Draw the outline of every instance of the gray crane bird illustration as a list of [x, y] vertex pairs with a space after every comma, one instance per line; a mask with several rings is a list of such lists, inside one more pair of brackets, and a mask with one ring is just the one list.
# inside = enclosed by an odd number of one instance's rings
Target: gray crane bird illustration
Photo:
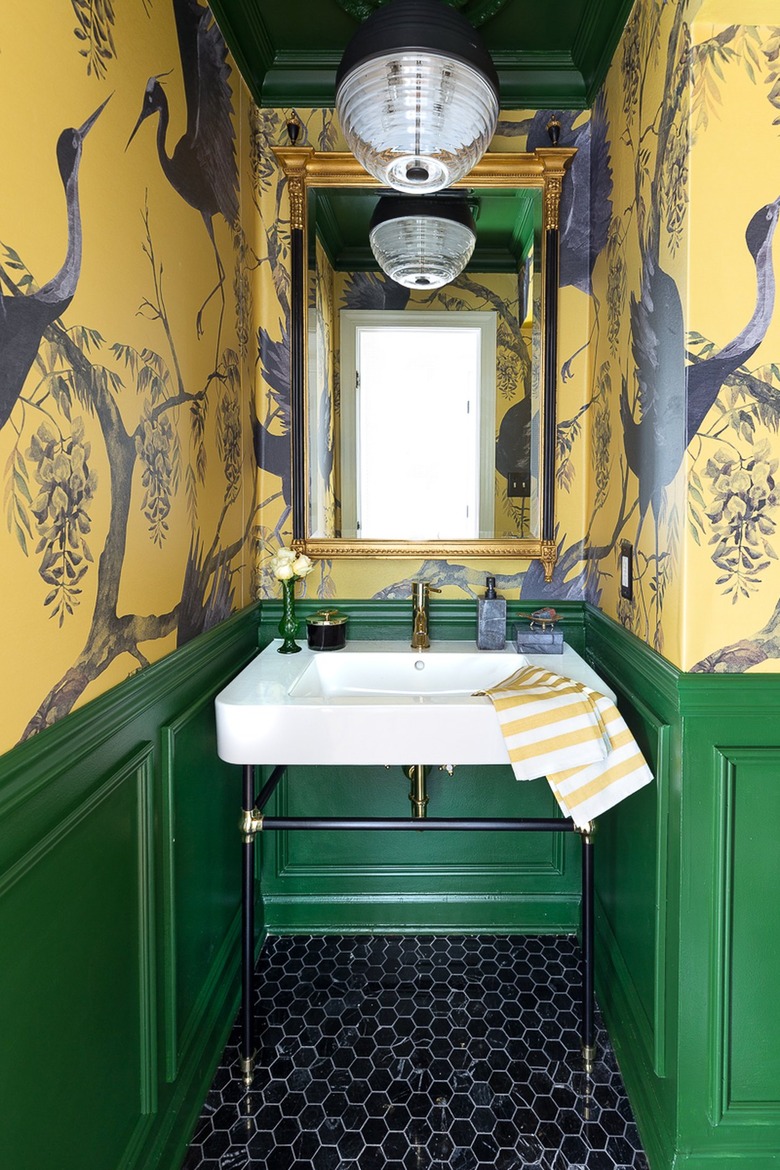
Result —
[[719, 352], [686, 368], [683, 311], [677, 284], [657, 262], [657, 247], [648, 248], [644, 257], [639, 299], [631, 297], [632, 348], [639, 391], [640, 418], [635, 420], [625, 377], [619, 402], [626, 460], [638, 481], [639, 522], [635, 540], [637, 544], [648, 508], [652, 511], [655, 524], [655, 557], [656, 591], [659, 586], [660, 563], [658, 526], [666, 487], [673, 481], [681, 465], [686, 450], [716, 400], [725, 380], [755, 353], [765, 336], [774, 312], [775, 281], [772, 257], [772, 243], [780, 211], [780, 199], [761, 208], [751, 219], [746, 232], [746, 243], [756, 266], [757, 305], [747, 326]]
[[223, 38], [209, 11], [195, 0], [173, 0], [173, 4], [183, 75], [187, 115], [186, 130], [169, 156], [166, 143], [170, 115], [168, 100], [160, 80], [163, 74], [148, 79], [140, 115], [128, 142], [129, 146], [143, 122], [156, 114], [158, 118], [156, 143], [159, 160], [164, 174], [177, 193], [201, 215], [214, 251], [218, 281], [197, 312], [196, 326], [198, 337], [203, 335], [203, 313], [211, 298], [219, 292], [222, 303], [219, 322], [219, 337], [225, 306], [224, 288], [225, 272], [214, 236], [213, 217], [220, 213], [233, 229], [238, 219], [238, 178], [234, 142], [232, 94], [228, 81], [230, 69], [226, 61], [227, 49]]
[[698, 431], [726, 379], [753, 356], [765, 337], [774, 313], [776, 287], [772, 249], [774, 235], [780, 215], [780, 198], [758, 210], [748, 225], [745, 236], [747, 246], [755, 264], [757, 289], [755, 310], [746, 326], [732, 341], [716, 354], [687, 368], [687, 444]]
[[[292, 481], [290, 426], [291, 421], [290, 390], [291, 363], [289, 333], [283, 326], [281, 339], [275, 340], [265, 328], [258, 329], [258, 364], [263, 373], [263, 378], [270, 387], [273, 406], [264, 422], [258, 418], [252, 405], [252, 432], [255, 457], [258, 468], [281, 479], [281, 494], [284, 506], [275, 530], [276, 535], [280, 534], [283, 525], [291, 511]], [[281, 425], [281, 433], [271, 433], [270, 424], [277, 418]]]
[[68, 239], [65, 261], [55, 276], [32, 294], [1, 295], [0, 300], [0, 429], [4, 426], [21, 394], [26, 379], [36, 357], [44, 331], [65, 311], [72, 301], [79, 281], [82, 258], [82, 232], [78, 180], [84, 140], [107, 103], [108, 97], [80, 127], [66, 129], [59, 136], [56, 149], [58, 165], [66, 196]]
[[756, 352], [766, 334], [774, 312], [775, 290], [772, 245], [780, 211], [780, 199], [761, 208], [751, 219], [746, 232], [746, 243], [755, 264], [757, 291], [755, 309], [746, 327], [718, 353], [685, 367], [683, 308], [675, 281], [660, 266], [651, 251], [645, 256], [639, 299], [631, 297], [632, 346], [639, 388], [640, 420], [634, 419], [625, 382], [620, 403], [626, 460], [639, 481], [640, 528], [649, 505], [657, 521], [664, 490], [676, 475], [686, 450], [718, 396], [723, 383]]
[[[559, 124], [560, 145], [575, 146], [577, 151], [562, 185], [560, 206], [559, 285], [578, 289], [593, 297], [592, 275], [596, 261], [606, 245], [612, 214], [613, 182], [605, 96], [602, 90], [595, 100], [590, 119], [575, 125], [582, 115], [575, 111], [556, 111], [555, 116]], [[503, 124], [503, 129], [515, 134], [527, 129], [526, 151], [551, 145], [547, 126], [554, 111], [542, 110], [529, 119], [513, 124]], [[598, 299], [594, 297], [594, 318], [588, 340], [563, 362], [560, 373], [562, 381], [568, 381], [573, 375], [572, 367], [577, 357], [587, 349], [597, 334], [600, 308]], [[590, 215], [582, 215], [582, 206], [590, 206]]]
[[644, 260], [639, 298], [631, 296], [630, 311], [632, 330], [632, 348], [639, 391], [640, 420], [635, 420], [629, 399], [628, 382], [624, 376], [620, 400], [620, 410], [626, 460], [638, 481], [640, 519], [636, 537], [637, 542], [647, 510], [650, 505], [657, 524], [663, 504], [664, 490], [676, 475], [685, 451], [685, 356], [682, 306], [676, 283], [657, 263], [649, 253]]

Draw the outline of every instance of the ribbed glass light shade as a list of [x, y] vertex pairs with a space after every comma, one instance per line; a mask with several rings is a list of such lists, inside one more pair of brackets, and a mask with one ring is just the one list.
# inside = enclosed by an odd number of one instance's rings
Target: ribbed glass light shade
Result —
[[[440, 215], [433, 209], [409, 207], [416, 200], [380, 200], [369, 234], [370, 245], [379, 266], [391, 279], [406, 287], [414, 289], [435, 289], [450, 283], [463, 271], [472, 254], [477, 239], [470, 214], [465, 206], [455, 214], [443, 206]], [[397, 215], [392, 212], [393, 202], [397, 202]], [[426, 204], [436, 202], [425, 199], [419, 202]]]
[[431, 193], [451, 185], [470, 171], [489, 146], [498, 118], [498, 103], [484, 76], [470, 66], [432, 54], [395, 54], [370, 61], [348, 74], [337, 93], [336, 106], [348, 147], [366, 170], [384, 184], [405, 192]]
[[366, 170], [384, 184], [405, 192], [431, 193], [447, 187], [468, 173], [486, 150], [495, 131], [499, 110], [498, 84], [492, 60], [466, 18], [437, 0], [392, 0], [366, 20], [348, 46], [337, 75], [336, 109], [348, 146]]

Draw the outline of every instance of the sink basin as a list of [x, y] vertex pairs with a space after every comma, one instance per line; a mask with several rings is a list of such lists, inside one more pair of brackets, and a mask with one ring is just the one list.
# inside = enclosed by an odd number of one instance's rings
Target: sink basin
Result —
[[477, 651], [444, 653], [416, 652], [409, 651], [403, 654], [391, 651], [344, 652], [318, 655], [306, 667], [289, 692], [292, 698], [317, 697], [330, 698], [384, 696], [470, 696], [477, 690], [488, 688], [503, 680], [526, 663], [526, 659], [514, 652], [491, 654]]
[[297, 764], [320, 765], [391, 764], [508, 764], [508, 754], [490, 699], [473, 693], [500, 682], [526, 663], [538, 664], [612, 695], [606, 685], [577, 653], [566, 645], [563, 655], [520, 655], [512, 650], [484, 653], [468, 642], [435, 642], [428, 652], [412, 651], [406, 641], [351, 642], [346, 649], [322, 653], [303, 648], [299, 654], [279, 655], [277, 640], [261, 652], [215, 699], [219, 757], [234, 764]]

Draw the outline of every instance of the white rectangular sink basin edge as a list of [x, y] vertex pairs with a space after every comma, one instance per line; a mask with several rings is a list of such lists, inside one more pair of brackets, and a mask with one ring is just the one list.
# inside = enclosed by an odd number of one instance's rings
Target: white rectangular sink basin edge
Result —
[[315, 653], [303, 645], [299, 654], [279, 655], [277, 640], [264, 649], [215, 699], [218, 753], [223, 760], [237, 764], [371, 765], [390, 764], [508, 764], [508, 757], [500, 727], [489, 698], [473, 693], [495, 685], [527, 663], [542, 665], [555, 672], [588, 684], [601, 693], [612, 693], [579, 654], [566, 645], [563, 655], [520, 655], [512, 649], [480, 652], [472, 641], [435, 641], [428, 651], [413, 651], [406, 641], [352, 641], [342, 650]]

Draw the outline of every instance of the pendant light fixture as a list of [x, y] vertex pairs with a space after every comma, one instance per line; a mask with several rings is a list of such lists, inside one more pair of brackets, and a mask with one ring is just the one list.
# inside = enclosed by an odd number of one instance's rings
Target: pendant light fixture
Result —
[[476, 242], [476, 229], [466, 196], [439, 196], [435, 197], [386, 195], [380, 198], [373, 213], [369, 230], [370, 246], [380, 268], [395, 282], [411, 289], [427, 290], [442, 287], [456, 278], [468, 263]]
[[349, 148], [366, 170], [384, 184], [404, 192], [431, 193], [448, 186], [467, 174], [487, 149], [496, 127], [499, 110], [498, 78], [491, 57], [469, 20], [441, 0], [390, 0], [365, 20], [347, 46], [336, 76], [336, 110]]

